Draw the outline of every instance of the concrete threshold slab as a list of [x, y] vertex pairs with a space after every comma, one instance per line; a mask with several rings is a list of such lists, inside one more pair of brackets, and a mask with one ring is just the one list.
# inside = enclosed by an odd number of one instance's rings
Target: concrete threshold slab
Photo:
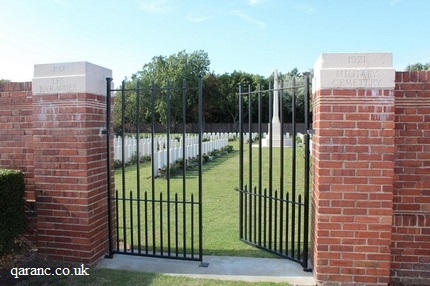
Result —
[[96, 268], [102, 268], [165, 274], [166, 275], [179, 275], [194, 278], [200, 278], [257, 282], [265, 281], [268, 282], [286, 282], [291, 285], [302, 286], [316, 285], [312, 273], [304, 272], [301, 266], [294, 262], [284, 259], [256, 258], [241, 257], [221, 256], [204, 256], [204, 262], [209, 263], [209, 267], [200, 267], [200, 262], [188, 261], [169, 259], [134, 256], [116, 254], [112, 259], [104, 259], [97, 264]]

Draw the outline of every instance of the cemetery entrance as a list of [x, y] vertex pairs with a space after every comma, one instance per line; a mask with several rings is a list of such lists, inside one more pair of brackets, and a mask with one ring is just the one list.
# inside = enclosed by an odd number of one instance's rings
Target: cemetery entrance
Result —
[[[309, 235], [309, 175], [310, 139], [309, 104], [309, 76], [305, 75], [300, 78], [300, 84], [294, 77], [289, 79], [288, 86], [284, 86], [284, 81], [279, 81], [275, 71], [274, 82], [263, 90], [260, 85], [253, 91], [250, 84], [249, 87], [239, 86], [239, 154], [239, 187], [237, 188], [239, 196], [239, 236], [242, 241], [280, 256], [300, 263], [305, 270], [309, 270], [308, 265]], [[263, 133], [263, 121], [268, 122], [267, 131]], [[302, 135], [298, 131], [298, 122], [305, 122], [301, 126]]]
[[[108, 196], [108, 206], [110, 210], [109, 227], [110, 232], [109, 249], [109, 257], [116, 253], [188, 260], [202, 261], [202, 168], [201, 164], [203, 151], [207, 146], [202, 144], [202, 77], [198, 76], [198, 87], [188, 87], [185, 81], [179, 87], [169, 82], [143, 84], [136, 80], [123, 83], [117, 90], [112, 87], [112, 78], [107, 78], [107, 130], [103, 133], [111, 133], [107, 142], [107, 154], [112, 154], [112, 138], [118, 152], [112, 158], [108, 155], [107, 173], [109, 178], [115, 173], [115, 182], [111, 178], [107, 189], [116, 191]], [[191, 180], [185, 176], [185, 171], [192, 168], [196, 175]], [[198, 130], [187, 130], [187, 123], [198, 123]], [[186, 107], [186, 102], [192, 101], [195, 109], [191, 112]], [[110, 110], [111, 94], [115, 97], [114, 111]], [[114, 113], [115, 129], [110, 126], [112, 113]], [[175, 175], [176, 184], [170, 184]]]

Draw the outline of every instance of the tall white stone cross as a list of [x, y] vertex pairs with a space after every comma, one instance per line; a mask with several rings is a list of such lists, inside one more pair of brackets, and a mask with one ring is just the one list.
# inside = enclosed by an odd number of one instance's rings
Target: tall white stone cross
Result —
[[[272, 147], [281, 147], [281, 136], [283, 136], [286, 134], [282, 134], [282, 126], [280, 121], [279, 102], [279, 90], [278, 73], [276, 69], [274, 72], [274, 77], [273, 100], [273, 114], [271, 119], [271, 123], [269, 123], [268, 128], [269, 132], [266, 137], [262, 139], [262, 147], [270, 147], [270, 138], [272, 138]], [[287, 135], [284, 139], [284, 147], [291, 146], [291, 139], [289, 139]], [[270, 125], [272, 125], [272, 134], [270, 134]]]

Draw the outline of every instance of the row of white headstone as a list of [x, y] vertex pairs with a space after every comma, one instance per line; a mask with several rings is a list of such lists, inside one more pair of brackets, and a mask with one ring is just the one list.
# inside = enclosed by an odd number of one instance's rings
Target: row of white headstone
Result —
[[[220, 150], [224, 147], [228, 145], [228, 138], [224, 138], [222, 139], [218, 139], [211, 141], [202, 142], [202, 154], [208, 154], [216, 149]], [[167, 166], [168, 158], [168, 151], [166, 148], [155, 153], [154, 162], [154, 166], [153, 175], [156, 176], [159, 169], [161, 169]], [[169, 159], [170, 164], [176, 161], [184, 158], [184, 150], [182, 146], [178, 147], [170, 148]], [[185, 158], [196, 158], [199, 154], [199, 144], [192, 144], [185, 147]]]
[[[125, 162], [129, 162], [133, 155], [137, 155], [137, 146], [138, 142], [136, 137], [126, 136], [124, 144], [124, 154]], [[217, 133], [203, 133], [202, 136], [204, 140], [213, 141], [224, 139], [233, 140], [239, 137], [239, 133], [228, 132], [222, 133], [221, 131]], [[151, 139], [147, 137], [139, 139], [139, 150], [140, 156], [151, 156], [152, 149], [151, 148]], [[163, 135], [154, 137], [154, 150], [161, 151], [165, 150], [167, 147], [167, 136]], [[114, 137], [114, 159], [117, 160], [122, 161], [122, 137]], [[178, 148], [182, 148], [182, 136], [175, 135], [175, 137], [170, 139], [170, 149]], [[198, 144], [198, 134], [187, 134], [185, 140], [185, 145], [188, 146]], [[246, 142], [249, 140], [249, 133], [244, 133], [243, 137]], [[253, 141], [259, 134], [254, 132], [250, 135]], [[286, 140], [290, 137], [288, 133], [284, 136]], [[213, 150], [206, 151], [202, 153], [207, 153]], [[265, 132], [263, 138], [267, 137]]]
[[[130, 161], [133, 156], [137, 156], [137, 148], [139, 144], [139, 159], [143, 156], [151, 156], [152, 152], [151, 143], [152, 141], [154, 145], [154, 164], [153, 175], [157, 176], [158, 169], [166, 167], [168, 158], [167, 153], [167, 136], [155, 136], [153, 141], [151, 138], [140, 138], [138, 141], [136, 137], [127, 136], [124, 140], [124, 158], [126, 163]], [[228, 141], [237, 137], [237, 133], [204, 133], [202, 138], [206, 141], [202, 143], [202, 153], [207, 154], [216, 149], [219, 150], [228, 145]], [[175, 138], [170, 137], [169, 146], [169, 164], [183, 158], [184, 152], [182, 136], [175, 135]], [[187, 134], [185, 138], [185, 158], [196, 158], [199, 154], [199, 150], [198, 146], [199, 140], [198, 135], [194, 134]], [[123, 158], [122, 149], [123, 151], [122, 137], [114, 137], [114, 159], [122, 162]]]
[[[138, 141], [136, 137], [126, 136], [124, 142], [124, 154], [125, 162], [129, 162], [133, 155], [137, 155], [137, 149]], [[214, 141], [221, 139], [235, 139], [238, 135], [235, 133], [203, 133], [203, 139], [209, 142]], [[152, 151], [151, 144], [151, 138], [139, 138], [139, 149], [140, 157], [145, 156], [150, 156]], [[116, 160], [123, 161], [122, 154], [123, 145], [122, 142], [122, 137], [114, 137], [114, 159]], [[155, 136], [153, 142], [154, 146], [154, 150], [159, 151], [164, 151], [167, 147], [167, 136], [163, 135], [161, 136]], [[182, 136], [175, 135], [175, 138], [171, 137], [170, 140], [170, 149], [178, 148], [182, 148]], [[194, 134], [187, 134], [185, 140], [185, 146], [195, 145], [198, 144], [198, 135]], [[202, 153], [206, 153], [213, 150], [210, 150]]]

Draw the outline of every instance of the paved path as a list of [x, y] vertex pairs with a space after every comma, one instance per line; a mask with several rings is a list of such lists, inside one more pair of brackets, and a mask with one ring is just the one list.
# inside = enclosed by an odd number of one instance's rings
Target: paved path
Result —
[[200, 267], [200, 262], [194, 262], [169, 259], [142, 257], [116, 254], [113, 259], [104, 259], [96, 265], [98, 268], [119, 269], [125, 270], [167, 274], [168, 275], [180, 275], [190, 277], [229, 280], [252, 281], [288, 282], [291, 285], [309, 286], [307, 285], [316, 285], [312, 273], [304, 272], [301, 266], [294, 262], [284, 259], [255, 258], [220, 256], [204, 256], [204, 262], [209, 263], [209, 267]]

